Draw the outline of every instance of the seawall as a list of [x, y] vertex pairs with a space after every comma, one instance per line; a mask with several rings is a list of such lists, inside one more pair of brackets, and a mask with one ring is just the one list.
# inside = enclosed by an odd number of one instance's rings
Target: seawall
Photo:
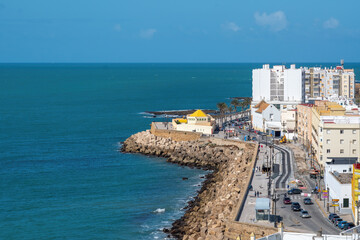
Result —
[[249, 228], [258, 236], [263, 236], [277, 231], [272, 229], [265, 230], [255, 226], [251, 227], [234, 222], [234, 218], [238, 211], [239, 205], [242, 201], [246, 192], [251, 174], [257, 151], [257, 145], [253, 143], [249, 143], [211, 138], [198, 138], [197, 140], [183, 141], [174, 140], [169, 137], [156, 136], [148, 130], [133, 135], [126, 140], [123, 145], [122, 151], [130, 153], [139, 153], [167, 158], [167, 161], [181, 165], [209, 170], [213, 170], [212, 173], [208, 174], [200, 190], [194, 200], [189, 202], [184, 216], [174, 222], [171, 229], [164, 229], [165, 232], [179, 239], [232, 239], [241, 234], [246, 240], [250, 233]]

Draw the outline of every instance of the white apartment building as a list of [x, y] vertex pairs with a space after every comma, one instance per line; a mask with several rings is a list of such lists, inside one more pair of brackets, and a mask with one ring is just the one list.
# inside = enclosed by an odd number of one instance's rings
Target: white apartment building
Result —
[[355, 78], [354, 69], [344, 69], [343, 65], [335, 68], [306, 67], [296, 68], [295, 64], [292, 64], [289, 69], [284, 65], [276, 65], [271, 68], [269, 64], [264, 64], [262, 68], [258, 69], [253, 69], [252, 74], [252, 96], [253, 106], [257, 104], [262, 100], [272, 104], [281, 104], [280, 109], [282, 109], [282, 105], [287, 105], [291, 104], [295, 105], [313, 100], [325, 100], [325, 99], [333, 96], [338, 97], [342, 97], [346, 99], [353, 100], [355, 96]]
[[292, 104], [296, 105], [304, 101], [303, 90], [303, 76], [302, 69], [296, 69], [295, 64], [291, 65], [290, 70], [283, 65], [276, 65], [271, 69], [269, 64], [264, 64], [262, 69], [253, 69], [252, 76], [253, 74], [252, 89], [252, 105], [256, 105], [263, 100], [269, 103], [274, 104]]

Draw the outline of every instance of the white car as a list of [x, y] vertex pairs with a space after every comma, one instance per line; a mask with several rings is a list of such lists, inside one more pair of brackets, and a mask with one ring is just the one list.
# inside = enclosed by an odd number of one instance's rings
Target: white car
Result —
[[311, 217], [309, 213], [305, 210], [302, 210], [300, 216], [303, 218], [310, 218]]

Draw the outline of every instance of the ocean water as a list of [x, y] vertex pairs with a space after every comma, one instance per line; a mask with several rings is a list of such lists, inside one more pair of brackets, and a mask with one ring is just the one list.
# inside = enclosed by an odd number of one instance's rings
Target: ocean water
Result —
[[[144, 156], [137, 154], [124, 154], [119, 152], [120, 143], [132, 134], [147, 129], [154, 119], [141, 114], [145, 111], [204, 108], [215, 109], [217, 102], [229, 102], [229, 97], [240, 96], [251, 96], [251, 69], [262, 64], [1, 64], [0, 72], [0, 239], [162, 239], [167, 236], [160, 230], [165, 227], [170, 227], [172, 222], [183, 214], [182, 209], [199, 188], [204, 171], [186, 168], [168, 163], [164, 159]], [[353, 64], [358, 73], [360, 64]], [[188, 181], [183, 181], [181, 177], [189, 177]]]

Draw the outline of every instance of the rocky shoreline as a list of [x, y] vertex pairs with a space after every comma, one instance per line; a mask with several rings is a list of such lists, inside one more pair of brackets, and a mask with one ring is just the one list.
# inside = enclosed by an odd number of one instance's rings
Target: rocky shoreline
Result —
[[255, 148], [255, 144], [249, 143], [234, 142], [211, 138], [201, 139], [194, 141], [175, 141], [170, 138], [160, 137], [153, 135], [149, 130], [132, 135], [123, 144], [122, 151], [128, 153], [139, 153], [167, 158], [168, 162], [175, 163], [184, 166], [199, 168], [213, 171], [207, 175], [198, 194], [193, 200], [189, 202], [184, 215], [173, 223], [171, 229], [164, 229], [164, 232], [178, 239], [226, 239], [225, 234], [228, 222], [233, 221], [233, 217], [241, 194], [246, 190], [246, 180], [249, 174]]
[[[155, 115], [153, 116], [166, 115], [170, 115], [183, 116], [187, 116], [185, 115], [190, 114], [196, 111], [196, 109], [191, 109], [189, 110], [178, 110], [160, 111], [147, 111], [144, 113]], [[217, 110], [205, 109], [203, 111], [208, 114], [213, 114], [217, 112]]]

